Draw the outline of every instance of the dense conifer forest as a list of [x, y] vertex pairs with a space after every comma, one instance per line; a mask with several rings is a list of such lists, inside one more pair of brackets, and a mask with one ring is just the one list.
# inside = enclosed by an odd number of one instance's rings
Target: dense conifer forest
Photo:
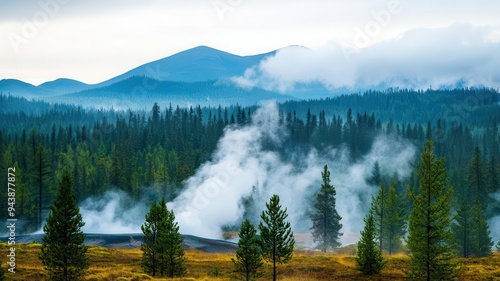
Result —
[[[210, 159], [225, 128], [243, 126], [250, 123], [257, 106], [205, 107], [195, 106], [183, 108], [170, 104], [150, 104], [150, 111], [132, 111], [108, 110], [45, 102], [0, 95], [0, 165], [4, 171], [9, 167], [16, 167], [17, 184], [16, 215], [25, 222], [21, 231], [27, 232], [39, 230], [55, 196], [59, 180], [65, 168], [71, 172], [77, 203], [93, 195], [99, 195], [110, 189], [120, 189], [137, 199], [145, 194], [153, 198], [166, 197], [167, 201], [174, 199], [183, 188], [183, 181], [192, 176], [200, 165]], [[486, 218], [500, 214], [500, 208], [492, 195], [500, 192], [499, 178], [500, 140], [497, 124], [500, 120], [499, 93], [492, 89], [467, 89], [418, 91], [403, 89], [390, 89], [383, 92], [372, 91], [321, 100], [291, 101], [280, 104], [279, 121], [290, 134], [283, 148], [268, 147], [285, 153], [290, 149], [307, 151], [313, 148], [322, 151], [345, 146], [351, 151], [351, 162], [361, 158], [369, 151], [376, 135], [387, 135], [408, 140], [421, 149], [429, 137], [434, 141], [436, 156], [446, 158], [445, 165], [457, 202], [466, 197], [478, 199], [482, 204]], [[397, 179], [398, 175], [379, 175], [379, 182], [395, 182], [398, 195], [404, 198], [409, 188], [418, 186], [416, 162], [414, 172], [405, 182]], [[1, 193], [0, 205], [5, 210], [7, 206], [6, 193]], [[1, 173], [1, 181], [5, 182], [6, 173]], [[6, 212], [1, 212], [1, 219], [6, 219]]]

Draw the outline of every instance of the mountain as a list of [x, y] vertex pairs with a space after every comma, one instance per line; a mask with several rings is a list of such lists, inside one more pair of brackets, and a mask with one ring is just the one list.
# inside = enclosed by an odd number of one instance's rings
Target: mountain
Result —
[[76, 92], [92, 88], [92, 86], [76, 80], [65, 78], [60, 78], [53, 81], [46, 82], [42, 84], [39, 85], [38, 88], [47, 90], [59, 93], [69, 93]]
[[276, 51], [267, 53], [249, 56], [239, 56], [205, 46], [199, 46], [175, 54], [165, 58], [142, 65], [118, 76], [98, 84], [98, 86], [106, 86], [134, 76], [144, 76], [163, 81], [194, 82], [201, 81], [225, 79], [230, 77], [243, 75], [246, 69], [259, 64], [260, 61], [268, 56], [273, 55]]
[[0, 81], [0, 91], [6, 94], [31, 98], [36, 97], [52, 102], [77, 104], [96, 107], [135, 108], [150, 107], [149, 103], [156, 101], [167, 102], [180, 105], [211, 105], [215, 106], [235, 104], [246, 105], [256, 104], [263, 100], [274, 99], [280, 101], [294, 99], [290, 96], [283, 95], [256, 87], [249, 89], [244, 89], [231, 82], [230, 78], [236, 76], [242, 76], [246, 70], [257, 65], [268, 56], [274, 55], [277, 51], [248, 56], [235, 55], [205, 46], [198, 46], [155, 61], [144, 64], [122, 74], [100, 83], [91, 85], [67, 78], [62, 78], [35, 86], [18, 80], [9, 79]]
[[279, 94], [258, 88], [246, 89], [239, 87], [229, 80], [215, 80], [192, 82], [185, 82], [163, 81], [144, 76], [134, 76], [107, 86], [86, 90], [76, 93], [45, 99], [49, 101], [63, 103], [78, 104], [89, 107], [124, 109], [149, 109], [154, 102], [183, 106], [197, 105], [206, 106], [227, 106], [236, 104], [243, 105], [253, 105], [265, 100], [275, 100], [279, 102], [294, 99], [293, 97]]
[[41, 97], [48, 96], [56, 94], [50, 90], [46, 89], [42, 89], [37, 87], [33, 85], [19, 80], [13, 79], [2, 79], [0, 82], [0, 92], [4, 94], [10, 94], [30, 98]]

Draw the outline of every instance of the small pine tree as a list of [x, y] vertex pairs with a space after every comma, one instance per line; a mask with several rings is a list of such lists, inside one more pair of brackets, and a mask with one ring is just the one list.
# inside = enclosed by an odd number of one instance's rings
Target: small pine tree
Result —
[[260, 237], [260, 242], [259, 240], [262, 255], [265, 260], [273, 264], [273, 281], [276, 281], [276, 272], [277, 264], [281, 264], [286, 263], [291, 260], [295, 243], [293, 233], [291, 229], [290, 223], [285, 221], [287, 217], [286, 209], [282, 210], [279, 201], [278, 195], [273, 195], [271, 198], [269, 203], [266, 203], [267, 210], [263, 211], [261, 215], [261, 222], [259, 223]]
[[409, 233], [407, 244], [411, 252], [410, 266], [411, 270], [408, 274], [409, 280], [440, 280], [445, 281], [456, 279], [456, 265], [453, 261], [454, 256], [454, 252], [451, 247], [452, 232], [449, 230], [452, 218], [450, 214], [451, 210], [450, 201], [454, 190], [448, 186], [448, 179], [445, 178], [446, 174], [443, 158], [436, 159], [434, 154], [432, 141], [428, 140], [421, 155], [418, 177], [420, 181], [419, 190], [419, 194], [415, 194], [411, 189], [410, 196], [413, 202], [413, 206], [409, 220]]
[[385, 203], [386, 209], [385, 221], [384, 223], [386, 230], [385, 232], [386, 238], [384, 239], [385, 243], [382, 248], [388, 251], [389, 255], [391, 255], [396, 251], [400, 249], [402, 245], [402, 239], [405, 233], [405, 214], [402, 201], [398, 196], [396, 190], [395, 184], [391, 184]]
[[141, 250], [143, 251], [143, 255], [141, 264], [144, 271], [152, 276], [156, 276], [159, 264], [159, 254], [157, 248], [157, 243], [159, 232], [159, 207], [155, 199], [151, 206], [149, 213], [146, 214], [146, 219], [145, 223], [140, 227], [144, 235], [143, 238], [143, 242], [141, 245]]
[[471, 244], [470, 251], [473, 256], [480, 257], [484, 257], [491, 256], [492, 254], [491, 250], [494, 244], [490, 236], [489, 226], [485, 218], [482, 205], [478, 199], [475, 204], [471, 208], [471, 228], [470, 232], [471, 236]]
[[255, 280], [261, 276], [262, 276], [262, 270], [263, 264], [259, 246], [259, 241], [256, 235], [256, 229], [247, 218], [242, 224], [239, 234], [238, 248], [236, 252], [236, 259], [233, 258], [231, 259], [234, 264], [236, 272], [244, 276], [243, 280], [249, 281], [251, 280]]
[[72, 187], [72, 181], [69, 173], [65, 172], [62, 177], [58, 193], [53, 205], [51, 207], [51, 211], [43, 228], [45, 235], [42, 239], [42, 245], [39, 257], [49, 272], [49, 276], [50, 280], [80, 280], [89, 264], [88, 258], [86, 257], [87, 247], [83, 244], [85, 236], [81, 229], [84, 225], [76, 200]]
[[324, 252], [331, 248], [337, 248], [341, 245], [338, 238], [343, 234], [339, 232], [343, 225], [340, 223], [341, 217], [336, 210], [336, 192], [334, 186], [330, 184], [330, 173], [326, 164], [322, 173], [321, 173], [323, 182], [322, 182], [320, 190], [317, 195], [314, 205], [315, 212], [310, 216], [313, 223], [312, 230], [312, 234], [315, 242], [318, 242], [317, 247]]
[[380, 162], [376, 161], [373, 166], [370, 177], [367, 180], [368, 183], [375, 186], [380, 186], [382, 182], [382, 176], [379, 163]]
[[500, 251], [500, 239], [499, 239], [496, 245], [497, 251]]
[[145, 271], [153, 276], [169, 276], [167, 277], [183, 276], [186, 270], [184, 264], [184, 251], [182, 246], [183, 238], [179, 231], [179, 227], [175, 220], [175, 216], [173, 212], [168, 210], [166, 206], [166, 201], [164, 196], [158, 204], [154, 201], [148, 214], [146, 214], [146, 221], [141, 227], [144, 234], [143, 243], [140, 248], [143, 252], [142, 266]]
[[356, 263], [357, 268], [365, 275], [374, 275], [380, 273], [385, 264], [381, 252], [378, 247], [376, 240], [376, 228], [374, 218], [372, 212], [370, 212], [364, 220], [365, 221], [365, 225], [364, 229], [361, 233], [361, 238], [358, 244]]

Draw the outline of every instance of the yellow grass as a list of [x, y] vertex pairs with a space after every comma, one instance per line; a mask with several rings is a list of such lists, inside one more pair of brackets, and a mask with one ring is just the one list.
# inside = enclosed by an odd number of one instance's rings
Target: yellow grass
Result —
[[[91, 263], [89, 270], [85, 276], [85, 280], [114, 280], [132, 280], [136, 281], [143, 280], [203, 280], [207, 281], [224, 280], [234, 280], [233, 265], [231, 261], [232, 254], [208, 253], [192, 250], [186, 250], [186, 261], [187, 273], [184, 278], [169, 279], [161, 278], [153, 278], [143, 273], [140, 264], [142, 252], [138, 249], [117, 249], [98, 247], [91, 247], [88, 253]], [[346, 248], [334, 253], [325, 253], [301, 251], [296, 252], [293, 258], [288, 264], [280, 265], [278, 270], [279, 280], [294, 281], [331, 280], [404, 280], [405, 276], [403, 271], [408, 265], [408, 256], [404, 254], [399, 254], [388, 257], [388, 262], [381, 275], [376, 277], [363, 277], [355, 268], [355, 257], [352, 253], [353, 248]], [[41, 263], [38, 259], [40, 244], [25, 244], [16, 246], [16, 274], [6, 273], [7, 280], [44, 280], [45, 272]], [[500, 280], [500, 253], [496, 252], [491, 258], [458, 259], [460, 266], [460, 280]], [[5, 243], [0, 243], [2, 267], [7, 268], [5, 263], [8, 247]], [[272, 268], [266, 264], [265, 275], [261, 280], [269, 280]]]

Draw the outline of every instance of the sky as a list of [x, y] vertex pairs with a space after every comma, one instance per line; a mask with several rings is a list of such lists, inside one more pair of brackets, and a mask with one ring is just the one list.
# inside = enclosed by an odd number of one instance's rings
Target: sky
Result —
[[[318, 62], [324, 61], [322, 52], [328, 53], [331, 46], [342, 46], [344, 58], [350, 58], [344, 54], [355, 49], [364, 60], [356, 66], [370, 69], [381, 55], [389, 56], [393, 54], [405, 59], [405, 47], [411, 40], [397, 44], [384, 45], [410, 33], [412, 40], [426, 37], [428, 31], [438, 44], [430, 44], [422, 49], [426, 52], [447, 52], [441, 48], [450, 33], [451, 40], [459, 40], [465, 47], [476, 34], [481, 35], [481, 42], [474, 41], [470, 50], [464, 49], [456, 53], [457, 58], [467, 54], [485, 51], [493, 53], [499, 51], [500, 33], [500, 1], [461, 1], [357, 0], [350, 1], [330, 0], [275, 0], [271, 1], [257, 0], [119, 0], [100, 1], [96, 0], [30, 0], [20, 1], [0, 0], [0, 79], [11, 78], [22, 80], [36, 85], [62, 77], [75, 79], [87, 83], [96, 83], [106, 80], [147, 62], [153, 61], [199, 45], [205, 45], [239, 55], [249, 55], [267, 52], [291, 45], [304, 46], [318, 51], [314, 57]], [[344, 77], [338, 81], [325, 81], [335, 87], [354, 83], [353, 77]], [[298, 73], [273, 72], [272, 65], [262, 66], [271, 72], [266, 79], [274, 79], [276, 75], [303, 75]], [[256, 77], [262, 74], [248, 73], [240, 82], [254, 85]], [[392, 74], [382, 72], [362, 82], [370, 84]], [[286, 79], [268, 87], [286, 89], [288, 85]], [[480, 71], [484, 77], [491, 67], [483, 65]], [[344, 75], [343, 71], [332, 70], [331, 76]], [[465, 40], [452, 35], [464, 33], [469, 37]], [[424, 71], [429, 65], [424, 64], [415, 71]], [[418, 50], [412, 50], [412, 55], [419, 55]], [[403, 68], [410, 76], [416, 74]], [[310, 64], [315, 69], [322, 65]], [[327, 79], [314, 76], [313, 80]], [[446, 74], [454, 71], [445, 68]], [[471, 55], [468, 59], [474, 60], [478, 59]]]

